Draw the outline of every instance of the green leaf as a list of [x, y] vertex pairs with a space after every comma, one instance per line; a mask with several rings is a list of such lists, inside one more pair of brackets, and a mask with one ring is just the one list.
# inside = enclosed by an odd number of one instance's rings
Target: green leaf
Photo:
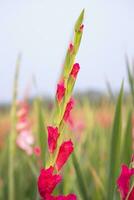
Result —
[[74, 152], [73, 151], [72, 157], [73, 163], [77, 177], [77, 181], [79, 189], [80, 192], [82, 197], [83, 197], [84, 200], [88, 200], [89, 199], [87, 190], [85, 182], [83, 176], [79, 163]]
[[20, 62], [21, 59], [20, 54], [17, 59], [16, 65], [16, 69], [14, 78], [13, 93], [13, 97], [11, 111], [11, 132], [9, 138], [9, 157], [8, 174], [8, 199], [10, 200], [14, 200], [15, 198], [15, 189], [14, 172], [15, 155], [15, 146], [16, 130], [16, 103], [17, 97], [18, 81], [19, 74]]
[[113, 102], [115, 102], [115, 97], [113, 92], [112, 89], [110, 82], [107, 80], [106, 83], [107, 88], [110, 100]]
[[132, 98], [133, 104], [134, 106], [134, 79], [130, 69], [129, 63], [127, 58], [126, 57], [126, 61], [127, 71], [128, 77], [130, 88]]
[[123, 145], [122, 150], [122, 156], [123, 162], [127, 164], [128, 165], [130, 164], [132, 153], [132, 110], [130, 110], [128, 114], [128, 116], [126, 128], [125, 132]]
[[43, 109], [42, 107], [41, 100], [38, 98], [36, 102], [37, 104], [36, 103], [37, 107], [37, 123], [38, 125], [37, 130], [39, 138], [39, 143], [41, 151], [41, 157], [43, 164], [44, 168], [45, 167], [46, 161], [46, 157], [47, 141], [47, 135], [45, 129], [44, 122], [45, 124], [44, 119]]
[[107, 199], [109, 200], [113, 200], [115, 188], [116, 186], [116, 180], [120, 167], [120, 154], [121, 136], [122, 118], [122, 107], [123, 89], [123, 82], [122, 84], [119, 96], [117, 102], [114, 119], [113, 127], [112, 132], [110, 152], [109, 172], [108, 177], [108, 182]]

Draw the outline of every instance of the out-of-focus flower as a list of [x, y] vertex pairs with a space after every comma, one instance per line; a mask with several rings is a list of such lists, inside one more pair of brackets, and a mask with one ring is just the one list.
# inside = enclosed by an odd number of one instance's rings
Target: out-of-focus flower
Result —
[[34, 138], [31, 131], [31, 127], [30, 122], [28, 116], [29, 111], [29, 107], [27, 103], [24, 101], [18, 103], [19, 109], [17, 113], [18, 118], [17, 127], [16, 126], [18, 133], [18, 137], [17, 135], [16, 141], [17, 145], [29, 155], [30, 155], [34, 152], [33, 151]]
[[96, 121], [101, 127], [106, 128], [110, 127], [110, 126], [112, 122], [112, 118], [111, 113], [110, 113], [107, 111], [99, 111], [101, 112], [97, 112], [96, 117], [95, 121], [96, 119]]
[[70, 74], [75, 80], [80, 69], [79, 63], [75, 63], [73, 66], [72, 70]]
[[[133, 174], [134, 176], [134, 168], [129, 169], [126, 165], [122, 165], [122, 167], [120, 175], [118, 179], [117, 178], [117, 183], [118, 187], [122, 200], [126, 200], [126, 198], [129, 192], [130, 188], [130, 179]], [[131, 195], [133, 195], [132, 193]]]
[[69, 117], [70, 113], [73, 108], [74, 104], [74, 100], [72, 97], [68, 103], [67, 103], [64, 115], [63, 119], [64, 117], [64, 121], [67, 121]]
[[74, 147], [73, 149], [73, 144], [71, 140], [67, 141], [66, 141], [61, 144], [58, 154], [56, 161], [56, 169], [59, 171], [66, 162], [68, 159], [70, 155], [73, 151]]
[[41, 150], [39, 146], [35, 146], [33, 149], [34, 154], [38, 157], [39, 155], [40, 157], [41, 151]]
[[64, 82], [63, 81], [58, 84], [57, 85], [57, 89], [56, 96], [59, 103], [60, 103], [64, 96], [65, 92]]
[[33, 149], [32, 145], [34, 144], [34, 139], [31, 133], [30, 135], [29, 132], [25, 131], [22, 131], [22, 133], [21, 131], [17, 137], [16, 141], [17, 145], [29, 155], [31, 155], [33, 153]]
[[17, 131], [19, 132], [24, 131], [30, 128], [29, 122], [25, 119], [21, 119], [20, 121], [20, 118], [17, 124]]
[[83, 118], [78, 119], [80, 118], [77, 119], [76, 115], [75, 117], [71, 115], [70, 115], [67, 122], [68, 122], [69, 127], [71, 130], [72, 131], [77, 133], [81, 133], [85, 128], [85, 123], [83, 119]]
[[47, 127], [48, 133], [48, 144], [50, 153], [53, 153], [57, 146], [57, 140], [59, 136], [58, 128], [56, 127], [49, 126]]

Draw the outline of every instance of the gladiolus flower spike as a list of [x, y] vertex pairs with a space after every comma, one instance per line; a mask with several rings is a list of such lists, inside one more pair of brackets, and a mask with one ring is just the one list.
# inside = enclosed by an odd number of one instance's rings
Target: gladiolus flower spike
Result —
[[28, 116], [29, 112], [29, 107], [26, 101], [21, 101], [23, 102], [19, 102], [18, 107], [19, 105], [18, 113], [17, 111], [18, 120], [16, 130], [17, 128], [18, 134], [16, 140], [16, 142], [20, 149], [24, 150], [28, 155], [30, 155], [34, 152], [33, 151], [34, 138], [32, 133], [30, 124]]
[[[74, 105], [73, 99], [71, 98], [72, 94], [72, 90], [80, 67], [78, 63], [74, 64], [75, 58], [81, 41], [83, 25], [82, 26], [83, 21], [84, 11], [82, 11], [75, 25], [75, 31], [73, 42], [69, 45], [66, 56], [62, 75], [59, 77], [62, 77], [62, 81], [61, 81], [57, 84], [56, 99], [56, 107], [53, 125], [47, 127], [48, 135], [48, 144], [50, 156], [47, 165], [49, 167], [41, 169], [40, 174], [38, 178], [38, 188], [40, 195], [43, 200], [75, 200], [77, 199], [75, 194], [69, 194], [65, 196], [63, 195], [53, 196], [53, 192], [56, 186], [61, 182], [62, 178], [60, 174], [59, 175], [60, 171], [66, 163], [74, 149], [72, 140], [63, 141], [63, 137], [60, 137], [62, 133], [63, 129], [61, 129], [61, 125], [63, 125], [64, 126], [68, 119], [71, 111]], [[72, 88], [69, 91], [68, 88]], [[77, 28], [78, 30], [77, 32], [76, 30]], [[56, 171], [56, 173], [53, 172]], [[72, 82], [69, 81], [71, 80]]]

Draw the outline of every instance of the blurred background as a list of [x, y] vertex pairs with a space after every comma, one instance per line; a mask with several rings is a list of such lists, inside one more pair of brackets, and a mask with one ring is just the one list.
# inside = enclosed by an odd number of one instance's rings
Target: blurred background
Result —
[[[133, 9], [134, 7], [134, 0], [111, 0], [113, 1], [101, 0], [64, 1], [60, 0], [54, 1], [38, 0], [20, 1], [14, 0], [10, 1], [8, 0], [4, 1], [0, 0], [0, 73], [1, 77], [0, 82], [0, 102], [10, 102], [12, 95], [12, 86], [16, 60], [19, 53], [22, 53], [20, 78], [19, 83], [19, 96], [23, 97], [25, 89], [28, 87], [30, 91], [29, 94], [31, 97], [36, 95], [37, 93], [44, 96], [54, 97], [55, 93], [56, 83], [60, 73], [65, 55], [65, 53], [72, 36], [74, 24], [81, 10], [85, 7], [84, 33], [81, 46], [76, 61], [80, 63], [81, 68], [75, 89], [75, 91], [80, 91], [84, 92], [90, 90], [103, 92], [107, 91], [106, 80], [108, 80], [111, 85], [113, 90], [118, 91], [122, 80], [125, 79], [125, 89], [128, 90], [128, 85], [126, 79], [127, 75], [126, 71], [125, 54], [127, 54], [131, 63], [134, 53], [134, 43], [133, 45], [134, 29], [133, 23], [134, 15]], [[36, 79], [38, 90], [33, 86], [33, 77], [37, 78]]]
[[[117, 187], [117, 179], [119, 176], [121, 167], [123, 162], [130, 167], [134, 166], [131, 159], [134, 152], [134, 64], [133, 60], [134, 52], [134, 0], [113, 0], [109, 1], [105, 0], [69, 0], [65, 1], [61, 0], [54, 1], [38, 0], [4, 0], [0, 0], [0, 199], [17, 200], [39, 200], [40, 196], [37, 187], [37, 182], [41, 167], [48, 167], [52, 162], [47, 138], [49, 134], [47, 130], [48, 126], [56, 127], [62, 136], [57, 146], [59, 147], [64, 141], [72, 140], [74, 145], [74, 152], [62, 171], [63, 181], [55, 189], [52, 195], [67, 194], [72, 193], [76, 194], [79, 200], [120, 200], [119, 187]], [[85, 15], [83, 36], [79, 51], [76, 58], [76, 62], [80, 63], [81, 68], [77, 78], [73, 94], [68, 92], [71, 88], [74, 79], [70, 78], [67, 82], [65, 96], [62, 102], [58, 104], [54, 102], [54, 98], [57, 84], [63, 65], [66, 53], [73, 36], [74, 25], [79, 15], [83, 8], [85, 8]], [[16, 91], [14, 94], [14, 99], [12, 104], [10, 104], [13, 96], [13, 86], [17, 56], [21, 54], [19, 79], [15, 79], [16, 84], [14, 91], [18, 90], [17, 103], [16, 102]], [[124, 80], [124, 85], [119, 92], [122, 80]], [[134, 185], [132, 190], [130, 190], [125, 194], [130, 196], [130, 191], [134, 191]], [[81, 32], [77, 32], [77, 40]], [[74, 100], [68, 101], [73, 96]], [[122, 199], [130, 199], [128, 196]], [[130, 175], [130, 169], [127, 169]], [[26, 94], [28, 98], [24, 98]], [[55, 142], [55, 135], [53, 139]], [[72, 112], [69, 111], [73, 108]]]

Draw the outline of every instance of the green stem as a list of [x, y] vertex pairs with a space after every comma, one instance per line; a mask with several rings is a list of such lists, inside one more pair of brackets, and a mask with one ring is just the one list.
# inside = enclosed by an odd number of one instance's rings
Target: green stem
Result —
[[16, 105], [17, 91], [18, 79], [19, 71], [20, 55], [17, 60], [16, 67], [16, 69], [14, 81], [13, 94], [13, 98], [11, 110], [11, 131], [9, 137], [9, 159], [8, 176], [8, 191], [9, 189], [8, 196], [8, 200], [15, 200], [15, 192], [14, 175], [14, 163], [15, 149], [15, 145], [16, 129]]

